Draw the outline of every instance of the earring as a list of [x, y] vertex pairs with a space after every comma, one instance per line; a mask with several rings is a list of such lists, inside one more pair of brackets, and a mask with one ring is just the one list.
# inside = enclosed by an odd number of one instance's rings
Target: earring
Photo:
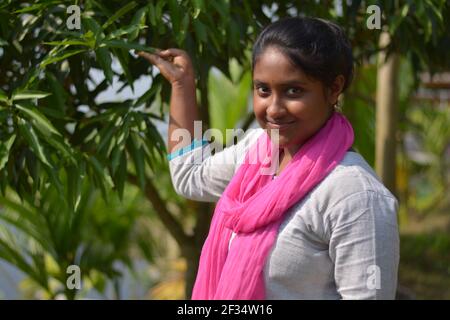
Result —
[[333, 105], [335, 111], [340, 112], [342, 112], [342, 110], [341, 106], [339, 102], [339, 100], [337, 100]]

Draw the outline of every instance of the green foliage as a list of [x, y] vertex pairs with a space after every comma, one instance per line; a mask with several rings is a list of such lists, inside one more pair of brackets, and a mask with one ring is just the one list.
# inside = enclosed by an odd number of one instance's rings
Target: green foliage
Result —
[[424, 102], [417, 103], [410, 107], [408, 112], [405, 133], [415, 140], [418, 145], [411, 151], [415, 152], [415, 157], [412, 156], [408, 167], [411, 182], [409, 185], [409, 197], [407, 200], [412, 208], [419, 212], [428, 213], [440, 207], [449, 205], [448, 193], [449, 185], [449, 174], [450, 162], [448, 159], [448, 147], [450, 144], [450, 110], [446, 109], [441, 109], [429, 104]]
[[[241, 54], [243, 48], [248, 47], [251, 37], [247, 32], [247, 21], [257, 11], [262, 21], [269, 22], [260, 9], [252, 10], [253, 5], [245, 5], [245, 10], [232, 7], [228, 1], [209, 2], [199, 1], [183, 1], [182, 7], [178, 1], [133, 1], [123, 5], [121, 1], [85, 1], [81, 4], [81, 30], [69, 30], [66, 26], [66, 6], [74, 4], [70, 1], [41, 1], [29, 2], [3, 1], [0, 7], [1, 70], [4, 76], [0, 81], [0, 137], [3, 158], [1, 171], [3, 191], [10, 185], [22, 197], [27, 193], [35, 192], [49, 181], [63, 193], [62, 176], [74, 170], [100, 189], [105, 198], [111, 187], [121, 195], [130, 170], [138, 176], [140, 187], [145, 188], [146, 172], [165, 156], [165, 145], [154, 123], [163, 119], [164, 106], [168, 101], [170, 92], [167, 82], [160, 76], [151, 76], [147, 62], [134, 56], [130, 50], [152, 51], [154, 47], [181, 47], [188, 50], [203, 82], [207, 81], [208, 70], [214, 65], [229, 76], [228, 61], [233, 56], [242, 64], [247, 59]], [[123, 84], [119, 92], [127, 87], [134, 88], [134, 82], [143, 75], [151, 77], [151, 87], [140, 99], [120, 101], [116, 103], [100, 103], [97, 98], [114, 80]], [[92, 70], [103, 70], [105, 79], [98, 84], [93, 77]], [[111, 66], [116, 61], [122, 70], [117, 71]], [[27, 156], [30, 161], [18, 161]], [[79, 106], [86, 106], [88, 110], [81, 110]], [[159, 98], [159, 107], [153, 103]]]
[[367, 64], [357, 68], [353, 83], [349, 88], [348, 92], [344, 94], [343, 111], [352, 124], [354, 130], [355, 136], [354, 146], [357, 151], [362, 154], [367, 161], [373, 166], [375, 161], [375, 103], [376, 81], [376, 65], [372, 64]]
[[[450, 280], [449, 276], [450, 270], [450, 240], [448, 231], [442, 230], [433, 230], [420, 234], [412, 233], [414, 234], [407, 233], [401, 236], [400, 242], [402, 243], [399, 271], [399, 281], [413, 290], [416, 299], [423, 299], [446, 300], [450, 298]], [[447, 215], [441, 216], [435, 215], [440, 218], [445, 225]], [[430, 224], [425, 224], [423, 219], [420, 224], [424, 226]]]
[[250, 71], [245, 71], [237, 65], [237, 62], [233, 60], [230, 64], [230, 68], [233, 79], [229, 79], [216, 70], [212, 70], [209, 77], [208, 90], [208, 94], [209, 98], [211, 127], [220, 130], [224, 141], [217, 141], [223, 143], [229, 143], [226, 130], [238, 127], [238, 123], [248, 114], [248, 107], [250, 94], [249, 89], [251, 86], [251, 75]]
[[121, 277], [121, 271], [116, 268], [118, 261], [133, 270], [133, 251], [152, 261], [154, 254], [155, 243], [151, 236], [148, 224], [142, 223], [144, 219], [148, 220], [151, 216], [143, 212], [149, 208], [143, 207], [136, 189], [128, 189], [127, 202], [120, 202], [115, 195], [107, 205], [89, 185], [84, 185], [74, 210], [60, 201], [60, 197], [55, 188], [49, 188], [40, 195], [34, 204], [20, 202], [17, 196], [11, 193], [0, 199], [3, 207], [0, 211], [0, 257], [16, 267], [24, 273], [42, 290], [47, 298], [53, 298], [60, 294], [69, 299], [84, 291], [70, 290], [66, 287], [68, 265], [76, 265], [80, 267], [83, 282], [89, 282], [93, 288], [103, 294], [105, 281], [115, 281]]

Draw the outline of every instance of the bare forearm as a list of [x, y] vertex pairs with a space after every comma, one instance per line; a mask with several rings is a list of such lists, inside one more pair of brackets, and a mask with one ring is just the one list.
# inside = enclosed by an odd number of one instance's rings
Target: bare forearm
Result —
[[168, 144], [168, 152], [171, 153], [191, 143], [194, 138], [194, 121], [198, 119], [198, 113], [196, 99], [195, 74], [190, 57], [185, 51], [175, 48], [172, 48], [162, 51], [158, 49], [155, 54], [144, 52], [137, 53], [159, 68], [161, 73], [171, 84], [172, 88], [171, 93], [169, 117]]
[[[176, 83], [172, 84], [171, 98], [170, 103], [169, 127], [168, 132], [168, 149], [169, 153], [173, 152], [181, 148], [190, 144], [194, 138], [194, 121], [199, 120], [196, 96], [195, 81], [193, 79], [180, 84]], [[185, 129], [189, 132], [190, 139], [183, 138], [174, 130]]]

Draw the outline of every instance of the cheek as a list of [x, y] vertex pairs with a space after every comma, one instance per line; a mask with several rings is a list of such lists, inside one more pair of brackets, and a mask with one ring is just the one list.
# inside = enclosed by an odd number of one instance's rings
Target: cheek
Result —
[[265, 115], [265, 107], [264, 103], [262, 99], [256, 95], [254, 95], [253, 98], [253, 110], [256, 118], [264, 117]]
[[307, 119], [316, 118], [320, 118], [327, 113], [327, 107], [326, 103], [322, 97], [318, 95], [314, 94], [305, 94], [302, 98], [294, 101], [293, 100], [289, 107], [290, 112], [300, 118]]
[[303, 117], [309, 113], [311, 103], [306, 99], [302, 98], [300, 99], [289, 101], [286, 105], [286, 107], [288, 111], [291, 115], [296, 116], [299, 118]]

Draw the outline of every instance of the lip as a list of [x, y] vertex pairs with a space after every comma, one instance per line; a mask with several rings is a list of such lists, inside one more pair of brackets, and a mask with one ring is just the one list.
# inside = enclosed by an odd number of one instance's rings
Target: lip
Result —
[[266, 124], [268, 128], [273, 129], [284, 130], [288, 128], [297, 122], [295, 121], [284, 123], [277, 123], [266, 121]]

